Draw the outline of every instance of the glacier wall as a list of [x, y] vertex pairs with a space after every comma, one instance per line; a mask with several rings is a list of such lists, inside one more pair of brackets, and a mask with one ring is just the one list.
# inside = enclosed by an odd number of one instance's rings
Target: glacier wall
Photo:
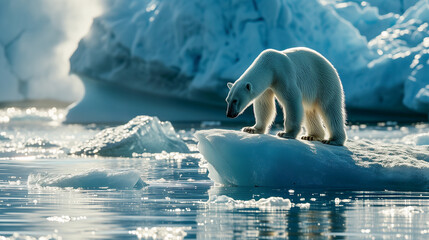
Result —
[[[315, 0], [305, 1], [210, 1], [177, 1], [173, 3], [168, 1], [120, 1], [103, 16], [95, 20], [90, 33], [80, 42], [79, 47], [71, 59], [71, 68], [73, 72], [108, 82], [114, 82], [136, 89], [187, 98], [218, 103], [227, 94], [226, 82], [235, 80], [241, 75], [259, 53], [266, 48], [280, 49], [303, 45], [316, 49], [331, 60], [340, 72], [347, 73], [349, 68], [360, 69], [375, 56], [368, 48], [366, 40], [347, 21], [341, 20], [333, 9], [325, 7]], [[353, 66], [345, 66], [342, 61], [353, 62]], [[313, 18], [320, 15], [323, 21]]]
[[[153, 94], [194, 101], [220, 107], [224, 105], [224, 99], [227, 93], [226, 83], [237, 79], [261, 51], [268, 48], [281, 49], [298, 46], [305, 46], [317, 50], [329, 59], [338, 70], [345, 89], [346, 105], [349, 109], [369, 110], [406, 115], [412, 112], [429, 113], [428, 91], [429, 85], [427, 55], [429, 43], [429, 4], [427, 0], [413, 1], [393, 1], [386, 6], [377, 0], [367, 1], [316, 0], [301, 1], [295, 0], [243, 1], [235, 0], [215, 1], [179, 0], [174, 2], [157, 0], [133, 1], [118, 0], [102, 16], [95, 19], [90, 31], [80, 42], [78, 48], [70, 59], [72, 72], [92, 81], [108, 83], [145, 94]], [[82, 115], [85, 109], [92, 108], [103, 113], [103, 104], [93, 104], [84, 98], [82, 105], [78, 103], [70, 113], [68, 118], [78, 121], [76, 114]], [[95, 88], [87, 87], [86, 98]], [[95, 95], [106, 98], [98, 89]], [[146, 114], [144, 108], [137, 113], [128, 114]], [[171, 117], [180, 121], [176, 115]], [[167, 115], [163, 120], [169, 120]]]

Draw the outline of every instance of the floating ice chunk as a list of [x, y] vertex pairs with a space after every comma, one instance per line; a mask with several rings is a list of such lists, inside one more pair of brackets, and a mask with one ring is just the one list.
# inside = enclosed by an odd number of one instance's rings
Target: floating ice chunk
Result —
[[262, 198], [258, 200], [253, 199], [249, 200], [236, 200], [230, 197], [224, 195], [218, 196], [215, 195], [210, 197], [209, 201], [207, 203], [208, 207], [223, 208], [232, 209], [255, 208], [262, 210], [287, 210], [291, 208], [292, 204], [290, 200], [279, 197]]
[[5, 132], [0, 132], [0, 141], [8, 141], [12, 139], [8, 136], [7, 136]]
[[99, 133], [93, 138], [77, 147], [71, 150], [72, 154], [98, 155], [105, 156], [115, 156], [132, 157], [136, 152], [137, 154], [146, 152], [153, 153], [159, 153], [163, 151], [170, 152], [189, 152], [187, 145], [179, 138], [170, 122], [160, 122], [157, 117], [143, 116], [137, 116], [126, 124], [111, 128], [107, 128]]
[[309, 209], [310, 207], [310, 203], [297, 203], [296, 206], [302, 209]]
[[429, 189], [429, 146], [413, 146], [394, 144], [375, 144], [369, 141], [348, 141], [345, 147], [327, 145], [316, 142], [283, 139], [270, 135], [253, 135], [242, 132], [218, 129], [197, 131], [198, 148], [208, 162], [209, 177], [218, 183], [242, 186], [315, 187], [338, 188], [371, 189]]
[[141, 178], [139, 172], [134, 170], [126, 171], [95, 170], [91, 170], [86, 172], [73, 174], [53, 175], [55, 174], [30, 174], [27, 183], [31, 188], [48, 187], [72, 188], [93, 189], [103, 188], [118, 189], [125, 189], [142, 188], [145, 184]]
[[334, 201], [335, 205], [339, 205], [341, 202], [346, 203], [351, 202], [351, 200], [349, 199], [345, 199], [335, 198]]
[[129, 231], [129, 234], [136, 235], [138, 239], [158, 239], [179, 240], [184, 239], [187, 235], [186, 231], [191, 230], [191, 227], [155, 227], [149, 228], [147, 227], [143, 228], [139, 227], [135, 230]]

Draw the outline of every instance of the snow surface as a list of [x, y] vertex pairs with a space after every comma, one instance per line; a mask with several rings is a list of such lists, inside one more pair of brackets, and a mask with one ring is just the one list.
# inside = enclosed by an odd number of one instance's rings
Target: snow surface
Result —
[[128, 157], [132, 157], [136, 153], [159, 153], [164, 151], [167, 152], [180, 152], [185, 153], [189, 152], [187, 145], [179, 138], [170, 122], [160, 122], [157, 117], [143, 116], [137, 116], [125, 124], [115, 127], [104, 129], [93, 138], [85, 142], [71, 150], [71, 154], [76, 154], [108, 156], [119, 157], [117, 156]]
[[429, 186], [429, 146], [413, 146], [401, 144], [378, 144], [365, 140], [349, 140], [344, 147], [333, 146], [315, 142], [283, 139], [270, 135], [253, 135], [242, 132], [218, 129], [199, 131], [195, 134], [199, 142], [197, 147], [209, 164], [209, 178], [221, 184], [244, 186], [308, 187], [371, 189], [375, 190], [390, 189], [412, 189], [427, 190]]
[[[142, 96], [147, 93], [189, 100], [204, 104], [224, 107], [224, 99], [227, 93], [226, 82], [236, 80], [262, 50], [269, 48], [282, 49], [298, 46], [305, 46], [317, 50], [329, 59], [338, 70], [344, 85], [347, 107], [352, 109], [375, 110], [382, 112], [406, 114], [411, 110], [428, 114], [428, 73], [427, 53], [429, 38], [428, 27], [429, 5], [428, 0], [412, 1], [393, 1], [386, 4], [376, 0], [367, 2], [355, 1], [316, 0], [300, 1], [247, 1], [229, 0], [220, 2], [215, 0], [199, 1], [195, 0], [165, 1], [135, 1], [115, 1], [101, 17], [95, 19], [90, 31], [81, 41], [78, 48], [70, 59], [72, 72], [78, 74], [86, 85], [90, 81], [116, 85], [139, 92]], [[117, 118], [117, 114], [109, 113], [110, 102], [107, 94], [103, 94], [89, 86], [84, 100], [73, 108], [67, 117], [76, 122], [85, 120], [86, 113], [90, 113], [96, 121]], [[186, 121], [188, 115], [167, 114], [170, 108], [155, 101], [153, 107], [133, 108], [133, 113], [156, 115], [164, 114], [166, 120], [183, 117]], [[193, 116], [202, 120], [211, 120], [204, 112]], [[98, 99], [98, 105], [86, 98]], [[135, 103], [135, 97], [128, 102]], [[192, 108], [192, 104], [183, 107]], [[94, 109], [92, 114], [88, 109]]]
[[30, 188], [50, 187], [71, 188], [94, 189], [100, 188], [119, 189], [126, 189], [141, 188], [146, 185], [140, 177], [140, 173], [134, 170], [122, 171], [115, 171], [98, 169], [88, 170], [90, 171], [70, 174], [29, 174], [27, 183]]

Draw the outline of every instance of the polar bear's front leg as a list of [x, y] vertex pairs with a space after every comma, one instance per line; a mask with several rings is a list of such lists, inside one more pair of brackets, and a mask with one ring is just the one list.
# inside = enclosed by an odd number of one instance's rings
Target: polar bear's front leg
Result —
[[286, 91], [276, 95], [282, 105], [283, 109], [283, 113], [285, 117], [284, 124], [284, 131], [277, 132], [277, 136], [284, 138], [295, 139], [301, 130], [301, 126], [303, 118], [303, 114], [302, 97], [301, 93], [297, 88], [295, 89], [289, 90], [289, 93]]
[[251, 127], [245, 127], [241, 130], [252, 134], [263, 134], [267, 132], [271, 126], [274, 120], [276, 112], [275, 105], [275, 100], [273, 91], [270, 89], [268, 89], [258, 97], [253, 104], [254, 108], [255, 121], [256, 121], [255, 125]]

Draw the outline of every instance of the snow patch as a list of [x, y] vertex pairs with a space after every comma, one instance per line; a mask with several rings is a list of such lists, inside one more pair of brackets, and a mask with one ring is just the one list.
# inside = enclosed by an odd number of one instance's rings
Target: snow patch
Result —
[[187, 145], [179, 138], [170, 122], [160, 122], [157, 117], [142, 116], [138, 116], [126, 123], [126, 124], [111, 128], [104, 129], [93, 138], [72, 149], [71, 153], [76, 154], [108, 156], [119, 157], [132, 157], [133, 155], [147, 152], [150, 153], [159, 153], [164, 151], [169, 152], [180, 152], [185, 153], [189, 152]]
[[199, 131], [195, 134], [199, 142], [198, 148], [208, 162], [209, 177], [216, 182], [223, 184], [243, 186], [309, 187], [371, 189], [429, 189], [429, 146], [412, 146], [400, 144], [377, 144], [364, 140], [348, 141], [344, 147], [333, 146], [315, 142], [283, 139], [270, 135], [253, 135], [237, 131], [214, 129], [210, 130]]
[[30, 188], [51, 187], [70, 188], [93, 189], [103, 188], [116, 189], [125, 189], [142, 188], [145, 184], [143, 180], [142, 180], [138, 171], [130, 170], [126, 171], [122, 171], [100, 170], [96, 169], [80, 173], [66, 174], [30, 174], [28, 178], [27, 184]]

